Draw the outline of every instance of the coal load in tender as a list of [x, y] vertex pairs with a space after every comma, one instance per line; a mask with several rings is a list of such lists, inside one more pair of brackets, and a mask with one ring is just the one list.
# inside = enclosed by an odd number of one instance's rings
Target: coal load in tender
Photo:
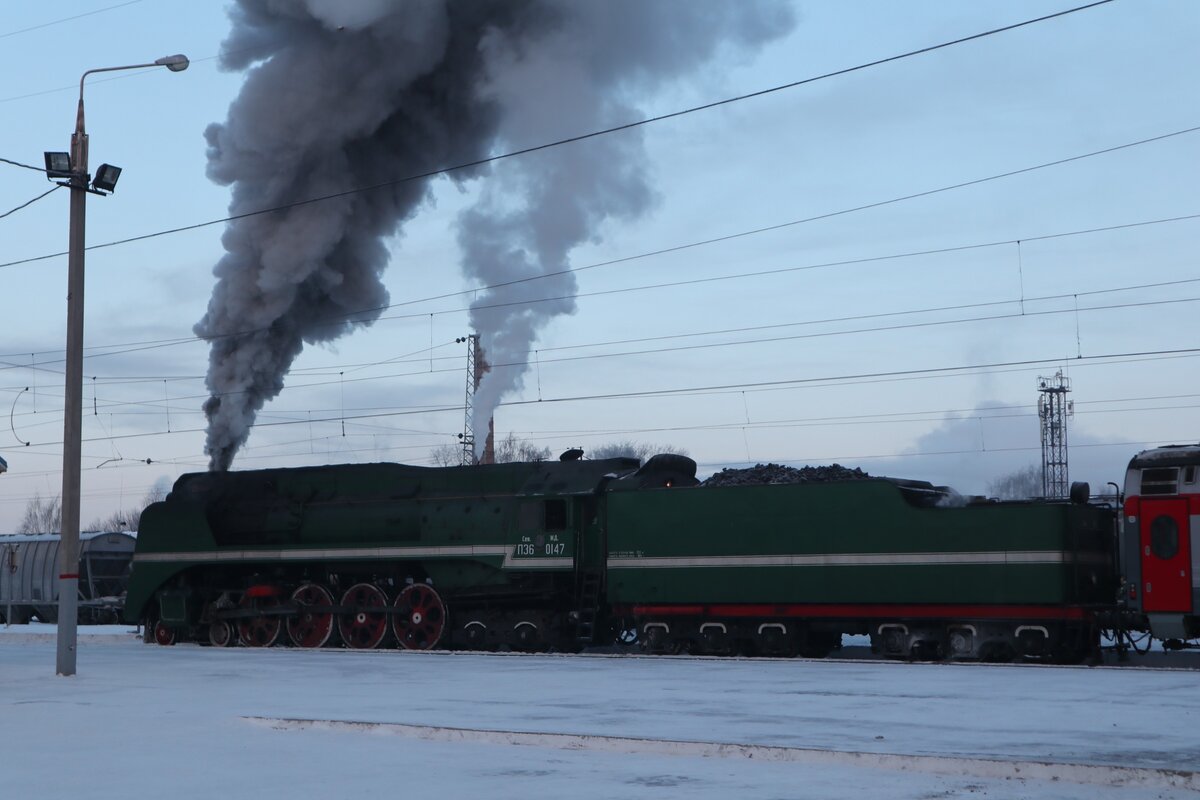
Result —
[[849, 468], [836, 464], [825, 466], [807, 466], [800, 468], [770, 463], [743, 469], [723, 469], [702, 482], [701, 486], [718, 486], [831, 482], [869, 479], [869, 475], [859, 468]]

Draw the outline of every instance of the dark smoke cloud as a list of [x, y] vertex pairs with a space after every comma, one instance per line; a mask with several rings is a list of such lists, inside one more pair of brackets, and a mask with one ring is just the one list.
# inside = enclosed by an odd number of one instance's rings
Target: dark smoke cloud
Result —
[[[633, 100], [689, 73], [724, 49], [744, 52], [791, 29], [793, 15], [777, 0], [734, 2], [533, 0], [393, 2], [389, 0], [239, 0], [232, 8], [233, 29], [222, 50], [223, 67], [247, 70], [246, 81], [225, 122], [208, 128], [209, 177], [232, 188], [231, 214], [239, 214], [403, 177], [639, 117]], [[218, 284], [196, 332], [210, 341], [207, 451], [212, 469], [227, 469], [263, 404], [281, 391], [286, 373], [304, 345], [328, 341], [375, 320], [390, 300], [380, 277], [389, 257], [384, 242], [418, 211], [430, 189], [424, 179], [231, 222], [222, 239], [227, 252], [214, 269]], [[478, 201], [458, 221], [465, 274], [486, 284], [565, 268], [573, 247], [597, 236], [597, 225], [637, 217], [654, 203], [641, 134], [633, 131], [504, 162], [488, 176]], [[538, 332], [553, 315], [574, 312], [573, 300], [495, 310], [474, 309], [471, 319], [493, 364], [523, 360]], [[481, 293], [476, 305], [574, 292], [574, 278], [565, 275], [522, 288]], [[521, 386], [521, 370], [495, 369], [476, 395], [477, 419], [485, 422], [500, 396]]]

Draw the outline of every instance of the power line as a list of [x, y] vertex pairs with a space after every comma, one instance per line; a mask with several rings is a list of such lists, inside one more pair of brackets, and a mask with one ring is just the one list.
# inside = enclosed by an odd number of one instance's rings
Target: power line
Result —
[[[1167, 300], [1152, 300], [1104, 305], [1050, 309], [1043, 311], [1028, 311], [929, 321], [853, 329], [751, 339], [740, 339], [730, 342], [714, 342], [667, 347], [541, 359], [540, 364], [666, 353], [789, 341], [800, 339], [917, 329], [936, 326], [966, 324], [1000, 320], [1028, 318], [1132, 308], [1168, 306], [1200, 301], [1200, 297], [1172, 297]], [[864, 320], [893, 318], [908, 315], [1015, 304], [1017, 300], [1004, 300], [961, 305], [913, 309], [905, 311], [850, 315], [846, 317], [799, 321], [775, 325], [766, 325], [716, 331], [702, 331], [666, 336], [623, 339], [619, 341], [569, 345], [558, 348], [541, 348], [547, 351], [576, 349], [614, 344], [627, 344], [716, 335], [720, 333], [774, 330], [801, 326], [830, 324]], [[1072, 294], [1026, 297], [1026, 303], [1098, 294], [1110, 294], [1118, 291], [1200, 282], [1200, 278], [1190, 278], [1185, 280], [1108, 289], [1099, 289]], [[140, 375], [140, 377], [103, 378], [103, 386], [133, 385], [168, 380], [201, 380], [203, 375]], [[456, 372], [457, 368], [427, 370], [349, 379], [351, 383], [411, 377], [422, 375]], [[338, 371], [338, 380], [289, 385], [284, 391], [347, 383]], [[104, 408], [112, 408], [127, 405], [146, 405], [150, 408], [161, 408], [157, 403], [103, 401]], [[375, 366], [387, 363], [426, 363], [425, 359], [405, 361], [403, 356], [371, 363], [365, 366]], [[495, 362], [493, 367], [525, 367], [530, 361]], [[181, 402], [210, 397], [205, 394], [177, 396], [169, 399]], [[335, 370], [356, 365], [336, 365], [331, 367], [320, 367], [325, 374], [333, 375]], [[16, 391], [16, 387], [0, 387], [0, 391]], [[221, 396], [234, 395], [239, 392], [223, 392]]]
[[[1065, 360], [1061, 357], [1054, 357], [956, 366], [843, 374], [817, 377], [739, 383], [707, 385], [667, 389], [522, 400], [502, 401], [497, 406], [517, 406], [592, 400], [625, 399], [648, 397], [670, 397], [702, 392], [760, 389], [779, 387], [798, 387], [808, 385], [830, 385], [834, 383], [862, 383], [881, 382], [897, 378], [915, 378], [931, 376], [951, 376], [973, 370], [989, 370], [1018, 367], [1025, 368], [1059, 364]], [[1200, 355], [1200, 348], [1179, 348], [1166, 350], [1140, 351], [1075, 357], [1067, 360], [1078, 365], [1103, 362], [1107, 363], [1112, 359], [1136, 360], [1149, 357], [1188, 355]]]
[[0, 219], [7, 217], [18, 211], [27, 207], [62, 187], [61, 185], [55, 185], [54, 187], [28, 201], [4, 213], [0, 214]]
[[[796, 272], [850, 266], [931, 255], [937, 255], [1085, 235], [1200, 219], [1200, 213], [1177, 216], [1009, 239], [843, 260], [686, 280], [543, 298], [531, 298], [520, 302], [528, 304], [653, 289], [668, 288], [712, 282], [778, 275]], [[577, 272], [639, 259], [666, 252], [703, 245], [710, 242], [695, 242], [668, 249], [633, 255], [543, 275], [391, 304], [380, 308], [389, 309], [470, 294], [561, 274]], [[106, 350], [110, 352], [92, 353], [89, 358], [126, 354], [143, 350], [206, 341], [194, 336], [99, 345], [84, 348], [89, 351]], [[1042, 300], [1190, 283], [1196, 280], [1189, 279], [1026, 299], [1032, 302]], [[465, 313], [468, 307], [446, 310], [379, 317], [379, 320], [409, 319], [434, 315]], [[60, 353], [61, 349], [24, 353], [0, 354], [0, 359], [9, 359], [27, 355], [42, 355]], [[0, 370], [28, 368], [20, 364], [0, 362]], [[204, 376], [157, 376], [153, 379], [198, 379]], [[249, 329], [221, 336], [247, 335], [263, 329]], [[506, 306], [512, 302], [476, 306], [484, 309]], [[955, 310], [975, 306], [967, 305], [927, 310]], [[61, 363], [62, 359], [43, 361], [41, 365]], [[750, 235], [752, 231], [731, 235], [731, 237]], [[844, 321], [863, 317], [850, 317], [833, 321]]]
[[0, 162], [27, 169], [39, 172], [40, 173], [45, 173], [46, 169], [4, 158], [0, 158]]
[[[1091, 3], [934, 45], [811, 77], [603, 129], [539, 144], [487, 157], [347, 190], [294, 201], [286, 204], [230, 215], [226, 217], [89, 246], [84, 250], [94, 250], [122, 245], [331, 200], [445, 174], [472, 169], [503, 160], [616, 133], [659, 122], [795, 88], [822, 80], [840, 76], [995, 35], [1111, 3], [1114, 0], [1098, 0]], [[802, 221], [811, 221], [918, 197], [1059, 164], [1191, 131], [1182, 131], [1176, 133], [1056, 162], [957, 185], [829, 214]], [[65, 251], [0, 264], [0, 269], [66, 255]]]
[[[1175, 298], [1042, 310], [1033, 310], [900, 324], [896, 325], [780, 336], [612, 353], [598, 353], [578, 356], [542, 359], [540, 363], [549, 363], [640, 355], [765, 343], [981, 322], [1171, 305], [1200, 301], [1200, 297]], [[526, 355], [556, 351], [693, 338], [735, 333], [743, 333], [818, 325], [872, 320], [1011, 305], [1019, 303], [1016, 299], [1002, 300], [817, 319], [739, 328], [704, 331], [549, 347], [526, 351]], [[1179, 280], [1024, 298], [1025, 304], [1200, 282], [1200, 277]], [[294, 370], [296, 374], [333, 374], [338, 371], [390, 364], [427, 363], [430, 359], [399, 356], [363, 364], [330, 365]], [[106, 386], [127, 385], [166, 380], [202, 380], [204, 375], [94, 377]], [[526, 360], [495, 363], [493, 367], [529, 366], [532, 362]], [[404, 373], [399, 376], [439, 374], [448, 370], [431, 370], [417, 373]], [[394, 375], [353, 378], [351, 382], [378, 380]], [[210, 396], [206, 394], [171, 398], [181, 400], [196, 399]], [[436, 357], [440, 361], [458, 361], [458, 356]], [[293, 388], [327, 385], [322, 383], [302, 384]]]
[[[635, 391], [549, 397], [527, 400], [511, 400], [499, 402], [496, 407], [513, 407], [601, 400], [663, 398], [737, 391], [760, 391], [834, 385], [856, 385], [918, 379], [956, 377], [982, 372], [1037, 368], [1064, 363], [1062, 356], [998, 362], [899, 370], [836, 374], [823, 376]], [[437, 406], [400, 411], [390, 411], [353, 415], [336, 415], [314, 419], [296, 419], [252, 424], [251, 429], [306, 424], [339, 422], [434, 413], [461, 413], [462, 407], [458, 404]], [[1175, 357], [1200, 357], [1200, 347], [1076, 356], [1065, 361], [1081, 366], [1133, 362]], [[205, 432], [205, 427], [85, 438], [84, 442], [107, 441], [155, 436]], [[38, 446], [52, 443], [39, 441]]]
[[124, 7], [142, 2], [142, 0], [126, 0], [128, 1], [117, 4], [63, 18], [0, 34], [0, 39], [8, 38], [21, 34], [53, 26], [78, 19], [103, 13], [112, 10]]

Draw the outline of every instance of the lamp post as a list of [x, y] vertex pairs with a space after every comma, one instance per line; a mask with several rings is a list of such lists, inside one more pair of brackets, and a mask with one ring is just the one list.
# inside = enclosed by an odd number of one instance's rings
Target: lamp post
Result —
[[148, 63], [88, 70], [81, 76], [76, 125], [68, 161], [61, 153], [46, 153], [47, 176], [53, 178], [68, 178], [63, 184], [71, 189], [70, 205], [63, 459], [61, 507], [61, 536], [59, 564], [59, 600], [57, 630], [57, 675], [72, 676], [76, 671], [78, 595], [82, 391], [82, 366], [84, 303], [85, 202], [87, 192], [102, 194], [113, 189], [121, 170], [102, 164], [93, 186], [88, 170], [88, 138], [85, 132], [83, 90], [86, 77], [94, 73], [162, 66], [174, 72], [185, 70], [190, 63], [184, 55], [172, 55]]

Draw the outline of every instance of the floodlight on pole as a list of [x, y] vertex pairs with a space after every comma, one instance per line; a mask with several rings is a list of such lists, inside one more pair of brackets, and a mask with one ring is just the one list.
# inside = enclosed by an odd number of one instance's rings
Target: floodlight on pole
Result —
[[[147, 63], [88, 70], [81, 75], [76, 126], [71, 142], [71, 150], [64, 162], [62, 153], [46, 153], [47, 177], [65, 177], [71, 190], [70, 209], [63, 455], [57, 644], [56, 673], [67, 677], [76, 673], [79, 560], [79, 524], [80, 510], [84, 291], [85, 199], [89, 192], [112, 191], [120, 172], [119, 168], [104, 164], [98, 173], [95, 189], [88, 173], [88, 139], [85, 128], [83, 93], [85, 77], [96, 73], [163, 66], [174, 73], [186, 69], [190, 61], [183, 55], [172, 55]], [[57, 174], [65, 165], [67, 174]]]
[[98, 169], [95, 177], [92, 182], [92, 188], [97, 191], [110, 193], [114, 191], [122, 169], [109, 164], [102, 164]]
[[45, 170], [48, 178], [70, 178], [72, 173], [70, 157], [70, 153], [66, 152], [45, 152]]

